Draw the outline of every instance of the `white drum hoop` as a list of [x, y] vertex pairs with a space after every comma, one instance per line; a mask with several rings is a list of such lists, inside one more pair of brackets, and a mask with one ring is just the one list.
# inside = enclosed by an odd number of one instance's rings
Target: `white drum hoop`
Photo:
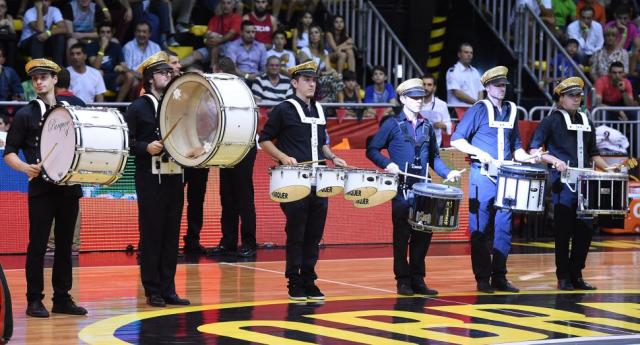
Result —
[[204, 168], [212, 166], [233, 167], [244, 158], [255, 143], [258, 121], [257, 107], [251, 91], [242, 79], [230, 74], [222, 73], [206, 74], [188, 72], [170, 82], [167, 87], [160, 106], [159, 122], [161, 135], [166, 149], [175, 161], [182, 166]]

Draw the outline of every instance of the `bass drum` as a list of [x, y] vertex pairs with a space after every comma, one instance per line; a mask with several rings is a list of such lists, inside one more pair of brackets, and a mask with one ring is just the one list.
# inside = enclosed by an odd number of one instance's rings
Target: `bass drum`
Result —
[[204, 74], [190, 72], [178, 77], [169, 84], [162, 100], [159, 119], [161, 136], [166, 149], [174, 160], [184, 167], [207, 167], [212, 166], [231, 167], [240, 162], [255, 144], [257, 125], [257, 108], [251, 91], [241, 79], [234, 75], [222, 73]]

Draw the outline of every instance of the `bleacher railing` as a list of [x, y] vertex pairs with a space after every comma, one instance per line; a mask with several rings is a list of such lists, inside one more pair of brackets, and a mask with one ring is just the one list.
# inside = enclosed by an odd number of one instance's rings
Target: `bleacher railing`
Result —
[[[413, 58], [381, 14], [370, 1], [356, 0], [329, 0], [325, 2], [329, 11], [333, 14], [339, 14], [345, 17], [345, 26], [350, 37], [354, 38], [355, 43], [362, 55], [362, 62], [364, 66], [371, 67], [378, 65], [385, 66], [387, 75], [397, 77], [390, 77], [389, 81], [396, 87], [400, 81], [421, 76], [423, 72], [419, 65]], [[367, 84], [364, 79], [362, 85]], [[402, 69], [401, 74], [397, 69]]]
[[[516, 96], [519, 104], [523, 93], [522, 84], [522, 72], [526, 72], [539, 86], [548, 101], [552, 103], [552, 91], [555, 83], [565, 78], [573, 76], [581, 77], [585, 82], [585, 91], [586, 99], [590, 101], [589, 107], [593, 106], [595, 101], [595, 90], [591, 82], [584, 72], [569, 56], [561, 44], [541, 19], [528, 5], [517, 6], [518, 0], [469, 0], [480, 16], [484, 20], [517, 62], [519, 66], [516, 70]], [[558, 59], [563, 60], [562, 64], [558, 64]]]

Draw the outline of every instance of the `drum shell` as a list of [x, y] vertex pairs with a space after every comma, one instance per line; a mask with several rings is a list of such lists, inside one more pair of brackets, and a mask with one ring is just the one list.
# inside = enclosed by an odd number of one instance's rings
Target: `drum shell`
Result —
[[40, 145], [40, 151], [41, 159], [46, 159], [43, 164], [43, 178], [53, 183], [66, 185], [79, 184], [87, 184], [110, 185], [117, 181], [122, 174], [124, 170], [129, 152], [128, 127], [122, 115], [117, 109], [63, 106], [52, 108], [45, 116]]
[[311, 180], [312, 170], [310, 167], [290, 166], [277, 166], [279, 167], [274, 167], [269, 170], [270, 180], [270, 188], [269, 193], [271, 200], [283, 203], [296, 201], [302, 199], [310, 194], [311, 188]]
[[354, 201], [354, 206], [357, 208], [367, 208], [377, 206], [393, 199], [397, 195], [399, 180], [398, 175], [387, 173], [378, 173], [377, 174], [377, 190], [371, 197], [360, 199]]
[[[175, 79], [168, 85], [160, 110], [160, 130], [163, 140], [174, 126], [176, 122], [181, 121], [164, 143], [166, 149], [178, 164], [187, 167], [233, 167], [243, 159], [255, 143], [257, 127], [257, 107], [251, 91], [241, 79], [234, 75], [222, 73], [204, 74], [190, 72]], [[211, 132], [206, 133], [211, 142], [203, 143], [199, 137], [200, 117], [202, 112], [211, 116]], [[202, 152], [193, 158], [190, 152], [198, 148]], [[196, 108], [204, 104], [204, 109]]]
[[343, 192], [344, 188], [346, 173], [344, 169], [338, 168], [321, 167], [317, 167], [315, 171], [316, 179], [316, 195], [320, 197], [326, 197], [333, 196], [339, 194]]
[[375, 170], [357, 169], [347, 171], [346, 174], [344, 188], [344, 198], [347, 200], [355, 200], [370, 197], [377, 191], [378, 185], [378, 175]]
[[498, 175], [496, 197], [495, 196], [494, 206], [501, 209], [506, 209], [518, 213], [540, 213], [544, 212], [544, 195], [546, 184], [547, 170], [531, 166], [523, 165], [500, 166]]
[[462, 190], [458, 188], [444, 185], [425, 183], [415, 183], [412, 188], [413, 197], [409, 199], [409, 210], [408, 221], [414, 230], [426, 232], [448, 232], [458, 229], [459, 223], [459, 209], [461, 200], [463, 196]]
[[623, 216], [628, 213], [628, 175], [621, 173], [602, 173], [594, 172], [579, 176], [577, 183], [578, 203], [577, 214], [594, 216], [599, 215], [618, 215]]

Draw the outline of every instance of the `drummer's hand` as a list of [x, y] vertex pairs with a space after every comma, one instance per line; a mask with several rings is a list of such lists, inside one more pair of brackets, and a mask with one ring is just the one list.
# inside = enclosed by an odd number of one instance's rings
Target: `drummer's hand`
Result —
[[451, 170], [448, 174], [446, 180], [457, 182], [460, 178], [461, 176], [461, 172], [458, 170]]
[[296, 159], [292, 157], [289, 156], [285, 158], [280, 160], [280, 162], [284, 165], [296, 165], [298, 163]]
[[344, 167], [348, 166], [347, 165], [346, 161], [341, 158], [336, 156], [332, 161], [336, 166]]
[[567, 170], [567, 167], [566, 163], [560, 160], [557, 160], [554, 164], [553, 162], [553, 167], [560, 172], [565, 172], [563, 171]]
[[29, 179], [35, 178], [36, 177], [40, 174], [41, 170], [41, 165], [39, 164], [28, 164], [24, 166], [23, 172], [28, 175]]
[[385, 168], [386, 171], [390, 173], [397, 174], [400, 172], [398, 165], [392, 162]]
[[163, 144], [159, 141], [156, 140], [148, 144], [146, 149], [148, 153], [152, 155], [156, 155], [160, 153], [161, 152], [163, 148]]
[[487, 152], [481, 151], [481, 152], [475, 155], [475, 158], [479, 160], [482, 163], [487, 163], [492, 161], [493, 159], [493, 157], [489, 154]]

